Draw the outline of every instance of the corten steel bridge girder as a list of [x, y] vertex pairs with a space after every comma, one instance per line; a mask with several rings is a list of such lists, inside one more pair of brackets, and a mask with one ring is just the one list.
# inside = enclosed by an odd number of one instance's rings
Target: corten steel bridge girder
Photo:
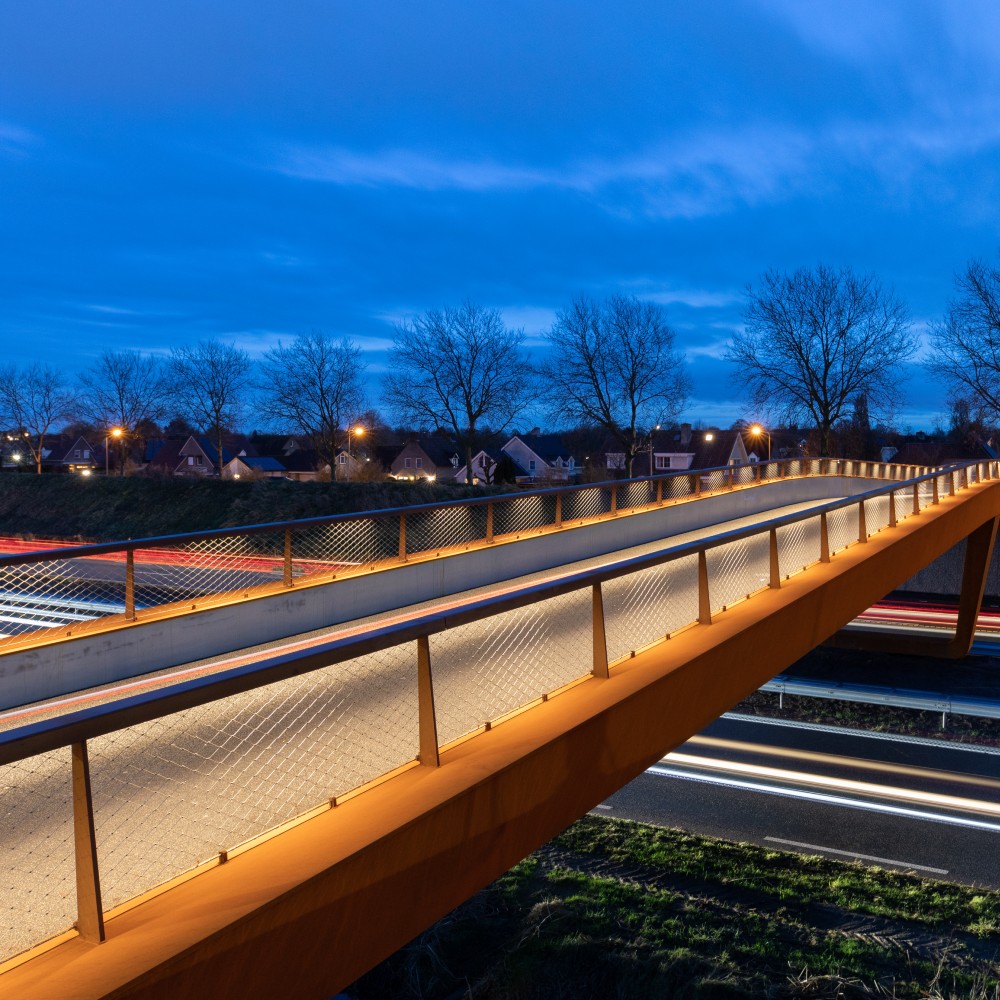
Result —
[[964, 538], [972, 536], [963, 603], [982, 590], [970, 582], [996, 530], [1000, 482], [978, 484], [786, 581], [613, 667], [609, 679], [592, 678], [486, 732], [442, 752], [440, 767], [416, 767], [112, 918], [103, 945], [71, 939], [0, 977], [0, 997], [30, 998], [215, 996], [266, 997], [281, 995], [327, 997], [370, 968], [815, 646], [904, 580]]

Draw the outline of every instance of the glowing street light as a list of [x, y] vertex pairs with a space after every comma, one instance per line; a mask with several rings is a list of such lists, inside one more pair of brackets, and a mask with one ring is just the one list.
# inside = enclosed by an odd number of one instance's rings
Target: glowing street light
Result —
[[767, 460], [770, 461], [771, 455], [771, 438], [769, 433], [759, 424], [754, 424], [749, 428], [749, 432], [754, 438], [759, 440], [760, 436], [763, 435], [767, 438]]
[[112, 437], [117, 440], [121, 438], [124, 432], [120, 427], [113, 427], [108, 430], [106, 434], [105, 445], [105, 454], [106, 466], [105, 471], [106, 477], [109, 473], [109, 442]]

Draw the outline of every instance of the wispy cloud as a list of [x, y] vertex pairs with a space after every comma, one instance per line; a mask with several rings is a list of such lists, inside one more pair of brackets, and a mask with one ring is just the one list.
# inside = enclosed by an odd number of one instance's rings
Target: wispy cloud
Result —
[[8, 122], [0, 121], [0, 153], [6, 153], [21, 156], [27, 155], [31, 148], [40, 142], [40, 136], [26, 129]]

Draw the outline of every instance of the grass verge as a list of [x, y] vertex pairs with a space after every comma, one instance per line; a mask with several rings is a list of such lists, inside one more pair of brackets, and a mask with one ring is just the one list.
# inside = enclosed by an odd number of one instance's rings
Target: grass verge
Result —
[[347, 992], [360, 1000], [386, 996], [449, 1000], [525, 1000], [590, 997], [761, 998], [886, 997], [1000, 1000], [1000, 894], [893, 872], [729, 842], [618, 820], [587, 816], [353, 985]]

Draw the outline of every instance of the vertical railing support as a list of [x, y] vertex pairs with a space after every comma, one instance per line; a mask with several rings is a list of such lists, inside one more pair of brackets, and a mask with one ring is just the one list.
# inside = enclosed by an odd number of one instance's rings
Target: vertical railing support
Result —
[[777, 537], [776, 528], [771, 528], [769, 532], [769, 587], [772, 589], [780, 589], [780, 564]]
[[888, 527], [895, 528], [897, 525], [895, 502], [896, 491], [892, 490], [888, 495], [889, 505], [889, 514]]
[[861, 543], [867, 543], [868, 537], [866, 526], [865, 505], [862, 499], [858, 504], [858, 541]]
[[658, 478], [656, 482], [657, 487], [656, 494], [656, 502], [659, 506], [663, 501], [663, 478]]
[[760, 462], [755, 463], [755, 481], [759, 483], [761, 480], [761, 473]]
[[406, 514], [400, 514], [399, 534], [398, 557], [400, 562], [407, 562]]
[[955, 496], [955, 476], [954, 471], [949, 471], [947, 476], [948, 480], [948, 496]]
[[592, 673], [595, 678], [609, 679], [609, 672], [602, 590], [600, 580], [592, 585], [592, 632], [593, 656]]
[[486, 544], [493, 544], [494, 540], [494, 505], [491, 501], [487, 503], [486, 528]]
[[938, 482], [938, 477], [934, 476], [932, 479], [932, 504], [938, 504], [940, 499], [939, 497]]
[[284, 534], [283, 574], [283, 581], [285, 587], [293, 587], [291, 528], [286, 528]]
[[824, 510], [820, 516], [820, 563], [830, 563], [830, 558], [829, 535], [827, 514]]
[[913, 485], [912, 512], [915, 516], [920, 513], [919, 495], [919, 485], [915, 482]]
[[127, 621], [134, 621], [136, 617], [135, 606], [135, 595], [134, 550], [130, 548], [126, 552], [125, 597], [125, 617]]
[[693, 480], [693, 492], [695, 496], [699, 496], [701, 491], [701, 479], [700, 475], [696, 473], [691, 477]]
[[611, 489], [610, 512], [613, 516], [617, 514], [617, 484], [613, 484]]
[[728, 467], [728, 487], [731, 491], [734, 487], [734, 467], [730, 464]]
[[88, 754], [86, 742], [71, 744], [72, 760], [72, 795], [77, 899], [77, 928], [81, 937], [88, 942], [97, 943], [105, 940], [105, 932], [101, 894]]
[[698, 566], [699, 624], [712, 624], [712, 618], [706, 553], [703, 548], [698, 554]]
[[428, 636], [419, 636], [417, 641], [418, 689], [419, 743], [419, 760], [422, 765], [434, 767], [440, 766], [440, 759], [436, 723], [436, 716]]
[[555, 506], [554, 525], [557, 529], [562, 526], [562, 494], [557, 492], [555, 499]]

